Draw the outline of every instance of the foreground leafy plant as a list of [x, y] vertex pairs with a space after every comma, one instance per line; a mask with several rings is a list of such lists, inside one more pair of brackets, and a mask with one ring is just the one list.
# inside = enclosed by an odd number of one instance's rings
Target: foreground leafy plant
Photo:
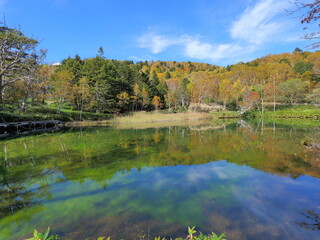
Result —
[[33, 237], [26, 240], [60, 240], [60, 239], [57, 235], [53, 235], [49, 237], [50, 227], [48, 227], [48, 228], [44, 234], [37, 232], [36, 228], [33, 233]]
[[[188, 235], [185, 239], [183, 238], [178, 238], [174, 240], [227, 240], [223, 237], [227, 237], [226, 236], [224, 233], [219, 236], [217, 234], [213, 233], [212, 233], [208, 235], [203, 235], [200, 231], [198, 236], [193, 235], [196, 233], [195, 226], [191, 228], [189, 226], [188, 229]], [[33, 233], [33, 237], [25, 240], [60, 240], [60, 238], [56, 235], [49, 236], [50, 228], [49, 226], [48, 228], [44, 234], [37, 232], [36, 228]], [[96, 240], [111, 240], [111, 238], [109, 236], [108, 238], [104, 237], [100, 237]], [[155, 236], [154, 240], [166, 240], [166, 238], [156, 237]]]
[[187, 239], [193, 240], [194, 236], [192, 235], [194, 234], [198, 231], [194, 230], [195, 228], [195, 226], [191, 228], [189, 226], [188, 228], [188, 232], [189, 236], [188, 234]]
[[216, 234], [212, 232], [210, 235], [203, 235], [202, 232], [199, 232], [199, 236], [195, 236], [194, 234], [198, 231], [195, 230], [195, 226], [191, 228], [189, 226], [188, 229], [188, 234], [187, 239], [194, 240], [227, 240], [223, 237], [227, 237], [226, 236], [224, 233], [219, 236]]

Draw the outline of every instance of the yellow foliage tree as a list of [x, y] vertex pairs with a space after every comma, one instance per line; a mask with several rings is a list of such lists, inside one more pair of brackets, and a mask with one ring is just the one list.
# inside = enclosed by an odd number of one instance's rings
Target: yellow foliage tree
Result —
[[232, 85], [230, 79], [225, 78], [225, 79], [222, 80], [220, 84], [220, 97], [223, 102], [224, 106], [225, 107], [226, 107], [226, 103], [232, 98]]
[[156, 111], [157, 111], [163, 106], [163, 102], [162, 104], [161, 100], [159, 96], [154, 96], [153, 101], [152, 99], [152, 103], [154, 106]]
[[73, 95], [71, 94], [73, 89], [71, 83], [71, 82], [73, 78], [73, 74], [69, 71], [65, 70], [65, 71], [56, 72], [52, 75], [51, 80], [51, 85], [53, 88], [53, 90], [51, 94], [53, 98], [58, 104], [58, 108], [60, 109], [62, 108], [62, 104], [67, 100], [72, 100]]
[[149, 94], [148, 92], [144, 87], [141, 92], [142, 102], [141, 110], [143, 110], [145, 106], [149, 103]]

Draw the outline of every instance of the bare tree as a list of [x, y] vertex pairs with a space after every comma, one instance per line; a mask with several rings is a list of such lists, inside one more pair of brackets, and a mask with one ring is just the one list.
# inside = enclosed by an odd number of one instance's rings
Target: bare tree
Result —
[[10, 28], [4, 23], [0, 23], [0, 104], [4, 103], [4, 94], [6, 87], [18, 81], [26, 81], [33, 77], [33, 74], [38, 63], [38, 61], [45, 52], [39, 52], [37, 49], [38, 41], [32, 38], [26, 36], [18, 29], [14, 28]]
[[[300, 20], [302, 24], [309, 24], [313, 22], [317, 22], [320, 18], [320, 0], [295, 0], [294, 3], [296, 7], [296, 8], [293, 12], [302, 12], [301, 20]], [[305, 35], [304, 37], [305, 39], [314, 40], [320, 40], [320, 31], [316, 31]], [[320, 41], [318, 41], [308, 46], [308, 48], [312, 49], [319, 48], [320, 46]], [[303, 28], [307, 30], [307, 27]]]

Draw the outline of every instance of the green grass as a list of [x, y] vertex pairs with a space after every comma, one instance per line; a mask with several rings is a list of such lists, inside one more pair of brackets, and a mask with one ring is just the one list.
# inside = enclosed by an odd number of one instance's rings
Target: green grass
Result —
[[296, 105], [298, 106], [286, 106], [276, 110], [276, 111], [271, 110], [267, 109], [263, 115], [260, 112], [256, 111], [248, 111], [245, 115], [246, 118], [255, 118], [278, 119], [315, 119], [320, 120], [320, 108], [315, 106], [307, 106], [299, 105], [301, 106]]
[[[60, 120], [64, 122], [72, 121], [87, 120], [105, 120], [111, 118], [111, 114], [94, 113], [88, 112], [84, 112], [80, 113], [80, 111], [76, 111], [68, 109], [63, 109], [59, 110], [55, 108], [45, 107], [31, 107], [23, 113], [21, 110], [6, 111], [4, 110], [0, 111], [0, 122], [28, 121], [51, 120]], [[81, 113], [81, 119], [79, 118]]]
[[215, 112], [211, 113], [214, 119], [215, 118], [223, 119], [226, 118], [224, 119], [231, 118], [241, 118], [241, 115], [236, 111], [222, 111], [218, 112]]
[[275, 123], [277, 127], [283, 126], [281, 127], [287, 127], [293, 129], [318, 129], [320, 124], [319, 120], [315, 119], [305, 118], [306, 119], [296, 118], [256, 118], [254, 119], [250, 119], [249, 123], [254, 123], [258, 124], [259, 122], [263, 121], [265, 126], [273, 127]]

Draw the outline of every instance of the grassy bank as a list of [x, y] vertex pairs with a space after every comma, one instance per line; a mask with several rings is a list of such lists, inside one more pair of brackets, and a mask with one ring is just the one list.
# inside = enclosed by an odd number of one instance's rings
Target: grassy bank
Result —
[[56, 108], [42, 107], [32, 107], [23, 112], [20, 110], [4, 110], [0, 111], [0, 122], [6, 122], [29, 121], [52, 120], [59, 120], [65, 122], [73, 121], [88, 120], [104, 120], [109, 119], [113, 116], [110, 114], [103, 114], [99, 113], [83, 112], [66, 109], [62, 109], [60, 110]]
[[237, 118], [241, 118], [242, 116], [236, 111], [221, 111], [219, 112], [213, 112], [211, 113], [214, 119], [226, 119]]
[[248, 119], [251, 120], [247, 122], [259, 124], [263, 124], [264, 127], [270, 127], [272, 128], [276, 126], [279, 127], [283, 126], [284, 127], [288, 127], [292, 129], [318, 129], [320, 125], [320, 121], [315, 119], [305, 118], [307, 119], [295, 118], [257, 118], [253, 119]]
[[144, 123], [152, 123], [171, 122], [178, 121], [182, 122], [197, 120], [212, 119], [212, 115], [208, 113], [187, 112], [181, 113], [174, 113], [152, 112], [135, 112], [135, 113], [125, 116], [116, 117], [111, 121], [115, 124], [123, 124]]
[[320, 120], [320, 108], [315, 106], [305, 106], [301, 105], [299, 106], [279, 106], [277, 110], [276, 111], [266, 108], [264, 114], [260, 114], [262, 113], [258, 111], [248, 111], [244, 116], [247, 118], [257, 118], [278, 119], [315, 119]]
[[31, 107], [23, 112], [20, 110], [0, 110], [0, 122], [32, 121], [47, 120], [59, 120], [65, 122], [73, 122], [72, 126], [103, 126], [113, 124], [139, 124], [144, 123], [161, 125], [167, 122], [187, 122], [197, 120], [197, 121], [215, 119], [221, 119], [244, 118], [250, 119], [254, 118], [275, 119], [309, 119], [320, 120], [320, 108], [315, 106], [279, 106], [276, 111], [266, 108], [264, 114], [258, 111], [248, 111], [242, 116], [236, 111], [223, 111], [211, 113], [196, 112], [168, 113], [163, 111], [157, 112], [136, 112], [123, 116], [113, 116], [112, 114], [108, 114], [85, 112], [76, 111], [68, 109], [64, 109], [58, 110], [57, 108], [49, 107]]

